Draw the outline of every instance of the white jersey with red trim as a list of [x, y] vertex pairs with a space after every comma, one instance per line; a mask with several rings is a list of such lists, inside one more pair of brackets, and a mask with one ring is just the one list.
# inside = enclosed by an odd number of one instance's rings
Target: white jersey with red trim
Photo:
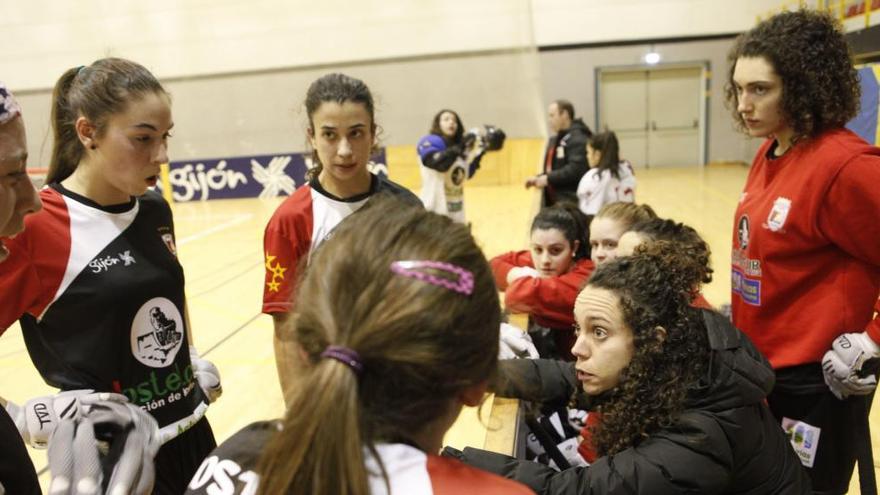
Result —
[[615, 202], [635, 202], [636, 179], [631, 163], [626, 160], [621, 160], [618, 168], [619, 178], [615, 178], [608, 170], [601, 171], [597, 168], [592, 168], [585, 173], [578, 184], [577, 193], [579, 209], [586, 215], [595, 215], [604, 204]]
[[417, 197], [406, 189], [378, 175], [372, 175], [370, 188], [367, 193], [344, 199], [336, 197], [323, 189], [318, 181], [314, 180], [300, 187], [278, 207], [269, 222], [264, 232], [265, 276], [262, 311], [268, 314], [290, 312], [292, 305], [293, 289], [300, 264], [307, 264], [313, 252], [329, 237], [341, 221], [364, 206], [372, 196], [380, 192], [388, 192], [399, 196], [406, 202], [415, 205], [421, 205]]
[[121, 393], [152, 414], [163, 428], [163, 440], [169, 439], [202, 417], [208, 402], [194, 380], [188, 349], [185, 314], [184, 275], [176, 255], [171, 209], [159, 193], [151, 191], [125, 204], [103, 207], [54, 183], [40, 192], [44, 210], [28, 217], [26, 232], [7, 242], [11, 255], [0, 267], [0, 292], [5, 296], [0, 311], [0, 329], [5, 329], [19, 318], [29, 355], [47, 384], [64, 390], [87, 389]]
[[[403, 443], [376, 444], [376, 450], [380, 457], [387, 477], [387, 482], [376, 459], [368, 449], [364, 449], [371, 495], [454, 495], [469, 494], [492, 495], [517, 495], [534, 493], [521, 484], [466, 465], [455, 459], [429, 455], [414, 447]], [[281, 431], [280, 421], [263, 421], [249, 425], [232, 436], [207, 457], [188, 486], [187, 494], [198, 495], [214, 495], [255, 494], [261, 478], [254, 471], [265, 446], [273, 434]]]

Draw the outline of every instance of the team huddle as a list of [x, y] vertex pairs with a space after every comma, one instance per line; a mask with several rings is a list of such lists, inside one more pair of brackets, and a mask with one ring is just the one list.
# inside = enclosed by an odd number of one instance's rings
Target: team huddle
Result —
[[[367, 168], [378, 136], [373, 94], [363, 81], [340, 73], [326, 74], [310, 84], [304, 100], [313, 165], [305, 182], [280, 204], [263, 231], [264, 273], [262, 312], [273, 317], [273, 347], [287, 414], [249, 425], [218, 445], [204, 412], [222, 395], [221, 372], [194, 347], [171, 207], [155, 190], [173, 127], [171, 99], [157, 78], [137, 62], [111, 57], [65, 71], [52, 95], [53, 148], [45, 186], [37, 192], [27, 176], [27, 147], [21, 108], [4, 85], [0, 93], [0, 332], [19, 321], [32, 363], [56, 395], [0, 399], [0, 493], [41, 493], [26, 446], [49, 449], [50, 493], [573, 494], [765, 493], [770, 494], [845, 493], [865, 442], [867, 416], [877, 383], [873, 365], [880, 356], [880, 324], [874, 314], [880, 292], [880, 194], [880, 151], [844, 127], [858, 112], [860, 85], [839, 25], [824, 13], [800, 11], [775, 15], [738, 37], [730, 53], [727, 95], [738, 128], [765, 141], [755, 157], [732, 221], [731, 314], [721, 313], [702, 296], [702, 288], [723, 270], [712, 269], [710, 247], [697, 231], [638, 202], [636, 175], [613, 131], [591, 132], [567, 100], [555, 100], [548, 109], [551, 134], [538, 172], [524, 184], [541, 192], [541, 205], [529, 229], [529, 243], [487, 260], [470, 230], [462, 192], [486, 153], [501, 148], [505, 135], [496, 127], [467, 131], [456, 111], [445, 109], [435, 115], [428, 134], [416, 143], [423, 185], [419, 195]], [[571, 449], [529, 461], [475, 448], [444, 448], [443, 439], [464, 406], [480, 406], [487, 393], [525, 400], [541, 411], [560, 411]], [[528, 329], [510, 325], [508, 314], [527, 314]]]

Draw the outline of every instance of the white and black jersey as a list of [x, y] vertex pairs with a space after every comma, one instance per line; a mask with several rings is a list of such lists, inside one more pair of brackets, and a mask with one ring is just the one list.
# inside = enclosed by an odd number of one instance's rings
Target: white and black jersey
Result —
[[44, 210], [27, 218], [27, 228], [21, 235], [7, 242], [11, 255], [0, 267], [0, 291], [5, 297], [0, 313], [0, 330], [19, 318], [30, 357], [46, 382], [63, 390], [84, 388], [121, 393], [154, 416], [162, 428], [163, 442], [184, 430], [204, 415], [208, 402], [193, 376], [187, 343], [183, 270], [177, 259], [172, 213], [164, 198], [152, 191], [125, 204], [103, 207], [54, 183], [40, 192]]

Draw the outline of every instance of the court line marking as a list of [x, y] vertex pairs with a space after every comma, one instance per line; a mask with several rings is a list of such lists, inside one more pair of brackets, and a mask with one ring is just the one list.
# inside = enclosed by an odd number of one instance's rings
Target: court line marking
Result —
[[264, 264], [261, 260], [249, 266], [244, 270], [234, 275], [207, 289], [202, 290], [194, 294], [188, 295], [186, 299], [191, 300], [200, 297], [208, 293], [223, 287], [230, 282], [241, 277], [251, 272], [255, 268], [260, 267]]
[[200, 239], [242, 223], [253, 218], [254, 214], [242, 214], [228, 221], [202, 231], [183, 238], [177, 241], [177, 246], [181, 246]]

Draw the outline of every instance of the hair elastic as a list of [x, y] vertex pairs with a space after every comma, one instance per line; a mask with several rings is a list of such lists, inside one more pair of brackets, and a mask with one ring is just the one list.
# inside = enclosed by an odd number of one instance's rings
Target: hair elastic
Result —
[[[468, 296], [472, 294], [474, 286], [474, 280], [473, 273], [459, 266], [450, 263], [430, 260], [416, 260], [414, 261], [398, 261], [392, 262], [390, 267], [392, 272], [399, 275], [412, 278]], [[424, 271], [425, 268], [434, 269], [449, 273], [458, 276], [455, 280], [446, 278]]]
[[357, 352], [347, 347], [334, 345], [329, 345], [321, 354], [321, 356], [339, 361], [351, 368], [355, 373], [360, 374], [363, 370], [363, 365]]

